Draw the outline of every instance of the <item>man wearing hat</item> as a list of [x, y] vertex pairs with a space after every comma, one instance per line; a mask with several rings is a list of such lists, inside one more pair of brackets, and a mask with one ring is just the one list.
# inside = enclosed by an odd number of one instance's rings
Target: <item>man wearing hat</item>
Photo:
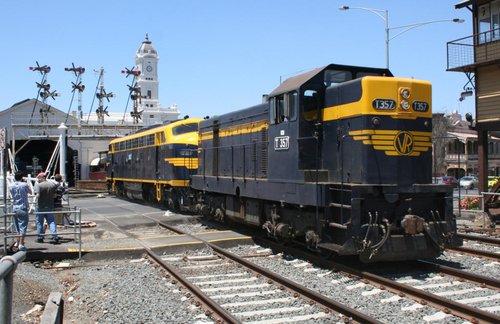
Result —
[[56, 185], [50, 181], [46, 181], [46, 175], [42, 172], [37, 175], [38, 182], [36, 184], [34, 189], [36, 205], [35, 215], [36, 221], [38, 238], [37, 243], [43, 243], [44, 237], [44, 220], [46, 220], [52, 235], [50, 242], [56, 244], [59, 240], [57, 235], [57, 231], [54, 214], [53, 213], [39, 214], [41, 212], [54, 212], [54, 198], [56, 194]]

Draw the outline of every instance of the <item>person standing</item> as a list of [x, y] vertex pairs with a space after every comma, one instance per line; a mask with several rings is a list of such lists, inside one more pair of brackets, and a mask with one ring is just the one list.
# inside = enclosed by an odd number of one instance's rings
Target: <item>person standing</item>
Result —
[[62, 214], [61, 211], [63, 211], [63, 201], [68, 193], [68, 189], [63, 179], [62, 175], [58, 174], [57, 173], [54, 177], [54, 182], [56, 185], [56, 193], [54, 199], [54, 209], [56, 213], [55, 217], [56, 225], [64, 225], [65, 220], [63, 219], [68, 216], [66, 215], [68, 214]]
[[64, 183], [62, 175], [58, 174], [56, 174], [54, 178], [54, 181], [56, 185], [56, 194], [54, 200], [54, 206], [56, 211], [58, 210], [62, 210], [62, 202], [64, 198], [68, 191], [68, 189], [65, 183]]
[[[47, 181], [44, 172], [37, 174], [38, 181], [36, 184], [34, 189], [35, 193], [36, 208], [35, 212], [38, 238], [37, 243], [43, 243], [44, 239], [44, 219], [47, 223], [52, 236], [50, 243], [58, 243], [59, 239], [57, 235], [57, 231], [54, 214], [50, 212], [54, 212], [54, 199], [57, 186], [51, 181]], [[49, 212], [49, 213], [40, 214], [40, 212]]]
[[18, 246], [19, 251], [26, 251], [25, 242], [25, 238], [27, 230], [29, 219], [28, 211], [29, 207], [28, 195], [32, 193], [30, 188], [26, 182], [23, 182], [23, 177], [21, 172], [17, 171], [14, 176], [15, 181], [13, 184], [9, 184], [9, 191], [11, 195], [12, 201], [12, 209], [14, 220], [15, 227], [18, 234], [19, 235]]

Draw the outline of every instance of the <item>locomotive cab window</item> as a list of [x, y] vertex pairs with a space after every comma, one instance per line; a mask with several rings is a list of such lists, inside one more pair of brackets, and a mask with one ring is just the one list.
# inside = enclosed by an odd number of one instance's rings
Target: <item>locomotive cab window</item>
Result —
[[196, 123], [193, 123], [189, 124], [185, 124], [177, 126], [172, 129], [172, 134], [175, 135], [179, 135], [192, 132], [197, 132], [198, 130], [198, 124]]
[[304, 91], [302, 98], [302, 103], [304, 118], [307, 121], [314, 121], [318, 119], [318, 112], [322, 107], [320, 100], [319, 101], [318, 91], [309, 89]]
[[296, 91], [291, 92], [274, 97], [269, 100], [270, 110], [269, 108], [271, 124], [277, 124], [294, 120], [296, 119], [296, 114], [298, 103], [298, 95]]
[[326, 70], [324, 73], [324, 84], [328, 87], [334, 84], [345, 82], [353, 79], [352, 73], [350, 71], [342, 70]]

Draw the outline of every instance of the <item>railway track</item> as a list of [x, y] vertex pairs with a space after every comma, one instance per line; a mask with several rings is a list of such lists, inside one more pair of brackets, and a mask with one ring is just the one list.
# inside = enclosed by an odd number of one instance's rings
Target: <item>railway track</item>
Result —
[[[405, 299], [410, 299], [414, 301], [413, 305], [400, 308], [404, 311], [411, 310], [417, 310], [425, 306], [435, 308], [434, 312], [430, 311], [425, 320], [434, 320], [443, 319], [451, 315], [459, 317], [472, 322], [487, 322], [496, 323], [500, 322], [500, 309], [498, 305], [500, 297], [500, 284], [498, 280], [484, 277], [446, 267], [424, 262], [415, 262], [411, 264], [413, 270], [419, 269], [419, 273], [398, 273], [394, 266], [383, 267], [384, 275], [378, 274], [368, 267], [364, 270], [360, 270], [358, 264], [355, 268], [346, 263], [328, 260], [311, 254], [299, 249], [288, 247], [271, 242], [265, 241], [265, 245], [269, 245], [273, 251], [280, 251], [307, 260], [323, 268], [334, 269], [342, 273], [334, 279], [338, 282], [349, 281], [345, 289], [360, 290], [360, 295], [373, 296], [385, 292], [391, 292], [392, 296], [385, 295], [379, 303], [398, 302]], [[474, 295], [470, 298], [459, 298], [464, 295]], [[395, 272], [392, 277], [387, 275], [391, 270]]]
[[[220, 321], [231, 323], [247, 322], [252, 323], [266, 323], [303, 322], [318, 320], [326, 322], [351, 321], [367, 323], [379, 323], [379, 321], [288, 279], [280, 276], [206, 241], [207, 251], [201, 255], [190, 257], [176, 257], [162, 258], [150, 251], [147, 253], [174, 277], [181, 282], [184, 287], [189, 290], [211, 315]], [[166, 227], [183, 235], [189, 235], [196, 239], [194, 235], [180, 231], [173, 227], [163, 224]]]
[[[182, 288], [183, 299], [188, 298], [179, 308], [190, 302], [192, 308], [202, 306], [201, 310], [195, 310], [207, 314], [221, 322], [271, 320], [284, 321], [283, 317], [301, 319], [297, 316], [311, 316], [305, 322], [355, 321], [360, 322], [421, 322], [425, 321], [446, 322], [461, 322], [461, 318], [473, 322], [499, 322], [497, 307], [498, 303], [498, 283], [494, 281], [485, 284], [482, 279], [460, 279], [458, 275], [449, 275], [431, 265], [421, 269], [417, 275], [399, 273], [394, 276], [395, 271], [378, 274], [368, 270], [361, 270], [359, 265], [351, 272], [343, 268], [349, 265], [331, 263], [323, 257], [316, 256], [320, 261], [314, 260], [314, 256], [302, 250], [303, 256], [278, 243], [270, 250], [266, 251], [261, 247], [256, 248], [257, 253], [245, 253], [240, 257], [265, 269], [270, 269], [278, 275], [276, 278], [265, 276], [251, 266], [240, 265], [224, 254], [224, 250], [219, 251], [208, 247], [208, 243], [186, 246], [181, 255], [160, 256], [156, 254], [154, 258], [170, 266], [168, 277], [176, 283], [174, 287], [192, 287], [194, 291], [188, 292], [188, 288]], [[145, 237], [155, 236], [158, 232], [162, 235], [189, 235], [174, 228], [157, 230], [157, 226], [147, 228], [152, 231], [136, 230], [128, 223], [120, 229], [126, 236], [145, 243]], [[236, 293], [226, 292], [220, 289], [238, 290], [238, 297], [242, 291], [240, 287], [244, 281], [257, 282], [268, 287], [270, 292], [252, 300], [252, 291], [248, 292], [249, 300], [237, 300]], [[194, 236], [206, 237], [201, 232], [214, 229], [209, 226], [205, 229], [200, 226], [186, 226], [185, 231], [198, 232]], [[260, 318], [251, 318], [258, 308], [262, 311], [270, 308], [267, 319], [259, 313]], [[207, 274], [197, 272], [196, 268], [205, 268], [209, 265], [219, 267]], [[358, 315], [350, 315], [338, 302], [345, 304], [361, 313]], [[286, 287], [286, 281], [291, 281], [299, 284], [298, 292]], [[283, 306], [288, 309], [281, 319], [276, 319], [279, 315], [272, 315]], [[271, 261], [289, 270], [281, 272], [277, 267], [259, 261]], [[144, 244], [144, 250], [153, 256], [152, 244]], [[315, 295], [326, 297], [330, 305], [315, 299]], [[227, 275], [219, 271], [221, 267], [232, 271]], [[469, 309], [461, 309], [461, 303], [470, 303]], [[403, 284], [404, 290], [398, 289], [395, 284]], [[271, 307], [268, 300], [278, 299]], [[286, 253], [282, 255], [274, 253], [286, 249]], [[386, 273], [392, 273], [393, 277], [386, 277]], [[267, 240], [263, 245], [267, 247], [270, 243]], [[444, 304], [436, 296], [445, 299]], [[217, 283], [222, 281], [221, 286], [216, 288]], [[489, 304], [481, 298], [494, 302]], [[300, 256], [301, 260], [289, 255]], [[262, 304], [252, 304], [257, 300]], [[243, 321], [239, 316], [247, 316]], [[207, 300], [202, 301], [198, 294]], [[144, 218], [148, 214], [139, 214]], [[194, 248], [202, 252], [193, 252]], [[259, 294], [264, 291], [261, 287]], [[158, 224], [157, 216], [154, 220]], [[171, 286], [171, 282], [164, 282]]]
[[500, 260], [500, 239], [490, 236], [471, 235], [465, 234], [459, 234], [459, 237], [464, 240], [464, 246], [459, 247], [449, 248], [448, 250], [456, 252], [473, 256], [487, 258], [499, 262]]
[[145, 233], [123, 228], [115, 224], [118, 229], [125, 235], [138, 241], [149, 257], [173, 278], [174, 282], [182, 286], [192, 300], [195, 307], [201, 307], [207, 314], [218, 322], [231, 323], [238, 323], [242, 322], [257, 323], [307, 322], [312, 321], [323, 323], [340, 322], [381, 323], [375, 319], [334, 300], [305, 287], [284, 277], [277, 275], [242, 258], [228, 252], [224, 249], [206, 241], [195, 234], [188, 233], [176, 227], [152, 219], [163, 228], [159, 232], [188, 236], [200, 242], [207, 248], [203, 255], [192, 256], [164, 257], [155, 252], [152, 248], [143, 243], [144, 235], [149, 236], [154, 235], [153, 231]]
[[466, 240], [476, 241], [493, 244], [493, 245], [500, 246], [500, 239], [495, 236], [475, 235], [459, 233], [458, 236], [463, 239]]

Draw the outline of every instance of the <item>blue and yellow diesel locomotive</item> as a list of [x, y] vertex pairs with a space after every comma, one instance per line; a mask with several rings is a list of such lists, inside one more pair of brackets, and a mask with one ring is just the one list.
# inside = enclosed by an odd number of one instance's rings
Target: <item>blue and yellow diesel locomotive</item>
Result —
[[197, 171], [198, 163], [197, 155], [198, 139], [198, 125], [201, 119], [193, 118], [186, 118], [169, 124], [145, 130], [116, 139], [110, 142], [108, 155], [109, 163], [107, 169], [108, 175], [107, 180], [111, 191], [120, 196], [152, 202], [158, 202], [173, 209], [179, 209], [184, 200], [189, 198], [189, 186], [190, 176]]
[[199, 126], [198, 172], [192, 175], [193, 203], [197, 212], [222, 220], [230, 220], [263, 228], [273, 237], [284, 240], [302, 239], [312, 248], [332, 251], [341, 255], [357, 255], [366, 262], [423, 258], [438, 256], [444, 248], [462, 244], [456, 235], [456, 223], [452, 209], [452, 189], [448, 186], [431, 184], [432, 138], [431, 84], [425, 81], [395, 77], [386, 69], [368, 68], [331, 64], [288, 79], [266, 97], [263, 104], [203, 120]]

